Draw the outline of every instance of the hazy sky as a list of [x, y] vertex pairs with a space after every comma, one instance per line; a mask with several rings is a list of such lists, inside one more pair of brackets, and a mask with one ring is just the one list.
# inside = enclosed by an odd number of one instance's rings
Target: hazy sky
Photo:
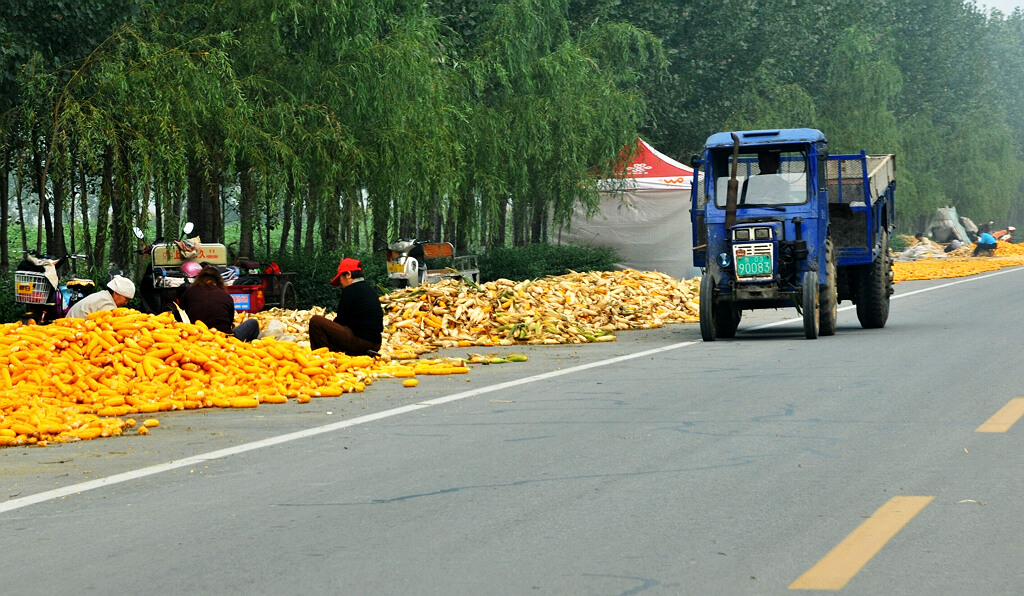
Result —
[[1015, 7], [1024, 6], [1024, 0], [977, 0], [977, 3], [980, 8], [987, 9], [996, 8], [1007, 14], [1012, 13]]

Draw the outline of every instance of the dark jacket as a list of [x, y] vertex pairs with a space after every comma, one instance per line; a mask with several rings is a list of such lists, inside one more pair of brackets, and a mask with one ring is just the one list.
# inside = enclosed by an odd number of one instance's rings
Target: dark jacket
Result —
[[232, 332], [234, 324], [234, 301], [228, 292], [218, 287], [203, 287], [192, 285], [187, 288], [183, 294], [180, 302], [182, 307], [192, 322], [201, 321], [209, 327], [214, 328], [227, 334]]
[[383, 318], [384, 314], [376, 291], [373, 286], [364, 281], [356, 281], [343, 290], [339, 301], [335, 322], [349, 328], [355, 336], [375, 344], [380, 344], [383, 328]]

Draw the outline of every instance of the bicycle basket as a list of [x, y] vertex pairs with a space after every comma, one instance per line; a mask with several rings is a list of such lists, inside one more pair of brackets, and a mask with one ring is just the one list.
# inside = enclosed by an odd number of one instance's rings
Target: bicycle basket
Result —
[[46, 303], [50, 292], [50, 282], [44, 275], [37, 273], [21, 272], [19, 271], [15, 273], [15, 301], [20, 303], [41, 304]]

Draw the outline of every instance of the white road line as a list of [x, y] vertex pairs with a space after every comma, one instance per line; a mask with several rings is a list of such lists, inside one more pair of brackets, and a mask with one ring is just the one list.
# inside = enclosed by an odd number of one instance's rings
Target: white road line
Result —
[[[934, 286], [908, 292], [904, 294], [894, 294], [889, 300], [894, 300], [949, 287], [965, 283], [969, 283], [1007, 273], [1024, 271], [1024, 267], [1018, 267], [1014, 267], [1004, 268], [987, 274], [971, 276]], [[764, 324], [743, 330], [744, 331], [754, 331], [803, 321], [801, 317], [788, 319]], [[854, 309], [856, 305], [851, 305], [838, 308], [838, 312]]]
[[[687, 341], [562, 369], [437, 398], [413, 404], [282, 435], [155, 465], [6, 501], [0, 504], [0, 514], [40, 503], [161, 473], [300, 439], [360, 425], [451, 402], [599, 367], [644, 357], [701, 343], [694, 341]], [[975, 276], [902, 294], [896, 294], [891, 298], [896, 299], [988, 278], [1024, 268], [1007, 268], [985, 275]], [[749, 330], [756, 330], [802, 321], [800, 317], [756, 326]], [[847, 306], [839, 310], [847, 310], [855, 307]]]
[[151, 466], [19, 498], [11, 499], [0, 503], [0, 514], [39, 503], [56, 499], [161, 473], [259, 449], [392, 417], [426, 408], [518, 386], [659, 353], [699, 343], [691, 341], [674, 344], [536, 375], [450, 395], [304, 430], [290, 433]]

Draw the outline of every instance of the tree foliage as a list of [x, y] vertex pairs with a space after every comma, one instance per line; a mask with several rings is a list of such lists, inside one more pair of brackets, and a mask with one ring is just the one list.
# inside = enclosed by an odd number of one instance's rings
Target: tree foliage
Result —
[[[0, 219], [39, 227], [38, 245], [56, 252], [89, 249], [97, 265], [131, 266], [135, 258], [131, 225], [173, 236], [184, 218], [196, 222], [203, 240], [228, 241], [244, 256], [304, 258], [370, 249], [376, 237], [410, 236], [454, 242], [462, 250], [543, 242], [549, 231], [567, 222], [575, 206], [596, 204], [595, 178], [609, 174], [622, 147], [640, 133], [663, 151], [684, 161], [714, 131], [813, 125], [825, 131], [832, 151], [897, 153], [900, 226], [913, 229], [935, 206], [952, 205], [976, 220], [1024, 218], [1024, 13], [989, 13], [961, 0], [824, 0], [812, 3], [759, 0], [654, 0], [638, 3], [609, 0], [364, 0], [215, 0], [199, 3], [170, 0], [0, 0], [0, 170], [9, 183], [0, 186]], [[0, 265], [8, 269], [8, 225], [1, 225]]]

